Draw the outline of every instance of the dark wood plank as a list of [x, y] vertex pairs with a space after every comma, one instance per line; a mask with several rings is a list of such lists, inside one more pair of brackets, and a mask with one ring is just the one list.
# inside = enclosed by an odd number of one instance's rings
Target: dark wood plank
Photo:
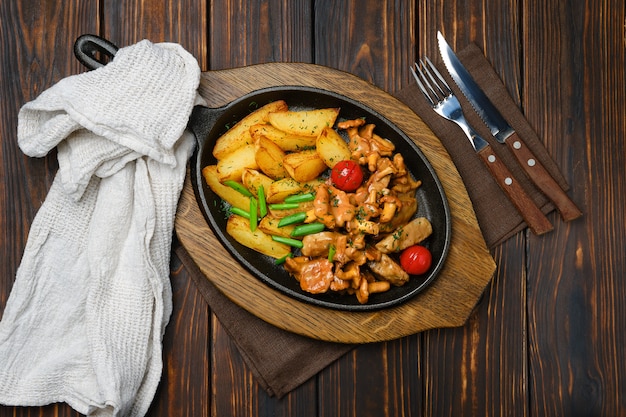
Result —
[[[0, 84], [3, 96], [0, 127], [3, 144], [0, 150], [3, 168], [0, 175], [0, 187], [2, 191], [0, 223], [3, 235], [2, 242], [2, 268], [0, 292], [0, 314], [4, 307], [26, 242], [29, 226], [45, 197], [54, 177], [58, 165], [54, 153], [44, 158], [30, 158], [24, 155], [17, 145], [17, 115], [23, 104], [34, 99], [43, 91], [64, 77], [80, 71], [80, 65], [74, 58], [72, 50], [74, 40], [97, 19], [97, 8], [78, 2], [61, 7], [61, 2], [41, 1], [26, 6], [15, 2], [3, 2], [0, 6], [0, 20], [2, 39], [0, 46], [1, 65]], [[43, 32], [48, 35], [44, 37], [35, 35]]]
[[214, 314], [212, 320], [212, 360], [213, 368], [211, 384], [213, 388], [213, 406], [210, 415], [217, 416], [305, 416], [310, 414], [317, 399], [316, 380], [313, 378], [279, 400], [269, 396], [258, 383], [256, 379], [244, 361], [232, 339], [226, 332]]
[[211, 370], [210, 333], [210, 312], [206, 302], [197, 289], [188, 273], [173, 251], [171, 262], [171, 278], [173, 297], [173, 311], [163, 339], [164, 362], [161, 382], [149, 411], [148, 416], [180, 416], [201, 417], [210, 415], [211, 395], [210, 374]]
[[210, 8], [208, 16], [210, 33], [209, 38], [210, 70], [217, 70], [270, 62], [312, 62], [313, 53], [312, 36], [312, 13], [314, 1], [303, 1], [271, 0], [259, 2], [253, 0], [237, 1], [229, 0], [227, 1], [210, 1]]
[[[210, 313], [207, 305], [179, 260], [173, 252], [171, 281], [173, 293], [173, 311], [164, 336], [164, 365], [161, 383], [149, 414], [156, 416], [181, 415], [196, 416], [209, 415], [211, 400], [210, 371]], [[121, 2], [104, 0], [101, 35], [121, 47], [146, 39], [154, 43], [165, 42], [179, 43], [197, 59], [201, 69], [207, 67], [206, 3], [190, 1], [127, 0]]]
[[[247, 1], [242, 3], [234, 1], [210, 1], [209, 20], [209, 71], [277, 61], [282, 62], [311, 62], [313, 53], [312, 42], [312, 2], [292, 2], [285, 0], [273, 0], [265, 2]], [[212, 352], [212, 416], [236, 415], [240, 416], [311, 415], [316, 406], [317, 391], [314, 378], [280, 400], [269, 396], [257, 383], [230, 338], [213, 315]]]
[[[26, 242], [30, 226], [50, 187], [58, 166], [55, 151], [43, 158], [30, 158], [24, 155], [18, 147], [16, 134], [18, 112], [22, 105], [34, 99], [42, 92], [64, 77], [83, 71], [73, 55], [73, 42], [80, 34], [97, 29], [97, 6], [96, 2], [42, 0], [25, 2], [5, 1], [0, 4], [0, 89], [2, 96], [0, 107], [0, 136], [2, 143], [0, 150], [0, 159], [3, 167], [0, 171], [0, 227], [2, 235], [0, 242], [0, 318], [5, 307]], [[45, 407], [14, 407], [0, 406], [0, 416], [20, 416], [43, 415], [74, 416], [80, 415], [64, 404], [53, 404]]]
[[[409, 84], [409, 68], [415, 58], [415, 3], [411, 1], [404, 2], [384, 1], [324, 1], [315, 2], [315, 63], [339, 69], [356, 75], [389, 92], [396, 91]], [[320, 415], [337, 416], [352, 416], [421, 415], [423, 386], [419, 378], [420, 336], [413, 336], [394, 341], [360, 346], [320, 374]]]
[[404, 1], [357, 1], [345, 0], [339, 1], [323, 0], [315, 2], [315, 63], [346, 71], [358, 76], [391, 93], [395, 92], [408, 84], [412, 78], [409, 69], [415, 58], [416, 38], [416, 6], [414, 0]]
[[[526, 357], [525, 260], [523, 254], [526, 243], [525, 234], [520, 234], [493, 251], [498, 268], [491, 284], [474, 314], [464, 327], [430, 332], [425, 336], [424, 378], [430, 405], [423, 415], [527, 415]], [[426, 0], [419, 3], [418, 24], [419, 54], [440, 60], [435, 33], [440, 30], [454, 49], [460, 50], [472, 41], [481, 48], [516, 102], [520, 103], [522, 52], [519, 48], [519, 17], [517, 1], [498, 2]]]
[[521, 233], [495, 251], [494, 257], [498, 266], [495, 278], [465, 326], [459, 328], [430, 331], [425, 336], [423, 375], [428, 407], [423, 414], [428, 416], [455, 415], [526, 415], [527, 389], [525, 383], [526, 341], [524, 337], [526, 325], [525, 318], [525, 282], [520, 271], [524, 270], [524, 257], [506, 255], [523, 252], [525, 239]]
[[183, 1], [125, 0], [121, 1], [113, 0], [102, 0], [103, 7], [102, 28], [102, 35], [119, 46], [126, 46], [148, 38], [153, 43], [162, 42], [173, 42], [181, 44], [185, 49], [195, 56], [202, 70], [207, 70], [208, 66], [207, 7], [207, 2], [187, 0]]
[[388, 342], [362, 345], [340, 359], [321, 372], [318, 378], [320, 393], [319, 416], [420, 416], [423, 403], [422, 395], [425, 388], [420, 377], [420, 337], [415, 335]]
[[570, 224], [558, 224], [555, 233], [542, 239], [530, 238], [528, 278], [530, 410], [533, 415], [561, 415], [578, 416], [601, 415], [624, 415], [625, 392], [623, 385], [626, 366], [621, 359], [626, 341], [626, 311], [623, 306], [626, 295], [624, 246], [626, 242], [625, 205], [626, 181], [624, 175], [626, 136], [626, 87], [624, 37], [625, 7], [623, 2], [579, 2], [566, 0], [546, 2], [531, 0], [523, 3], [524, 33], [522, 48], [526, 51], [523, 101], [527, 115], [566, 174], [572, 188], [570, 193], [583, 210], [584, 217]]

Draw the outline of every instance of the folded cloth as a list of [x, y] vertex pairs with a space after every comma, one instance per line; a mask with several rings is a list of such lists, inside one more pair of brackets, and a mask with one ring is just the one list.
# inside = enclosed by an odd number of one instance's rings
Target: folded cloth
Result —
[[[269, 394], [281, 397], [312, 377], [355, 346], [322, 342], [293, 334], [277, 328], [252, 315], [229, 300], [203, 275], [183, 248], [178, 245], [176, 252], [227, 333], [231, 335], [242, 356], [259, 383]], [[492, 248], [525, 227], [522, 219], [479, 160], [462, 131], [455, 125], [437, 115], [427, 104], [418, 86], [414, 83], [396, 93], [396, 97], [406, 104], [425, 121], [445, 146], [464, 180], [475, 209], [478, 221], [488, 246]], [[548, 170], [566, 190], [567, 185], [556, 164], [551, 158], [479, 48], [472, 44], [460, 52], [459, 56], [479, 84]], [[553, 207], [528, 181], [512, 156], [506, 155], [505, 148], [502, 152], [506, 163], [533, 198], [547, 213]], [[469, 107], [465, 114], [476, 129], [487, 138], [489, 131]], [[500, 151], [506, 146], [494, 143], [494, 147]], [[466, 99], [458, 97], [467, 106]]]
[[21, 109], [18, 118], [18, 142], [24, 153], [30, 156], [43, 156], [57, 146], [59, 169], [47, 196], [33, 222], [20, 266], [0, 324], [0, 403], [7, 405], [41, 405], [64, 401], [83, 415], [141, 416], [145, 414], [154, 396], [162, 372], [162, 337], [172, 311], [169, 264], [174, 217], [186, 170], [186, 164], [196, 141], [185, 129], [197, 95], [200, 73], [197, 61], [179, 45], [142, 42], [119, 50], [112, 62], [99, 69], [63, 79]]

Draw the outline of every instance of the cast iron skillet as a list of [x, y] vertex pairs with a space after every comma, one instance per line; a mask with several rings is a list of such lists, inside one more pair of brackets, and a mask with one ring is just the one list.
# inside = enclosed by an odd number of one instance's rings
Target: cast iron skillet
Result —
[[[254, 91], [241, 97], [223, 107], [215, 109], [199, 106], [193, 109], [188, 126], [196, 137], [198, 144], [190, 162], [191, 178], [195, 195], [203, 215], [216, 236], [233, 257], [255, 276], [269, 286], [298, 300], [322, 307], [351, 311], [370, 311], [398, 305], [414, 296], [428, 286], [437, 276], [444, 264], [451, 240], [451, 220], [447, 200], [441, 184], [429, 162], [414, 142], [385, 117], [361, 103], [333, 92], [311, 87], [297, 86], [277, 86]], [[433, 227], [433, 233], [423, 244], [429, 248], [433, 256], [432, 266], [426, 274], [419, 276], [412, 276], [408, 283], [401, 287], [392, 287], [388, 292], [370, 295], [368, 304], [359, 304], [355, 296], [330, 293], [314, 295], [301, 290], [297, 281], [285, 271], [283, 266], [274, 265], [274, 260], [240, 244], [226, 233], [227, 216], [224, 202], [210, 190], [202, 177], [201, 168], [216, 163], [212, 151], [216, 141], [228, 128], [259, 107], [276, 100], [285, 100], [290, 108], [303, 109], [337, 107], [341, 108], [338, 120], [365, 117], [368, 123], [374, 123], [376, 133], [392, 141], [403, 156], [407, 166], [414, 178], [423, 182], [416, 192], [419, 207], [416, 216], [428, 217]], [[87, 35], [82, 48], [75, 45], [75, 52], [80, 61], [89, 68], [99, 67], [105, 64], [95, 59], [95, 50], [112, 58], [116, 51], [109, 42], [92, 35]]]
[[[315, 88], [299, 86], [278, 86], [254, 91], [221, 108], [213, 109], [197, 106], [192, 113], [189, 125], [198, 140], [198, 146], [191, 162], [191, 173], [194, 190], [203, 213], [216, 235], [230, 253], [253, 274], [270, 286], [299, 300], [323, 307], [354, 311], [368, 311], [392, 306], [407, 300], [422, 290], [435, 279], [443, 265], [449, 248], [451, 232], [449, 210], [443, 189], [432, 167], [418, 147], [399, 129], [388, 120], [370, 108], [345, 96]], [[302, 291], [297, 281], [284, 270], [283, 266], [275, 266], [273, 260], [239, 244], [225, 232], [227, 219], [221, 200], [208, 187], [202, 177], [201, 171], [203, 167], [216, 163], [212, 150], [217, 139], [233, 124], [258, 107], [280, 99], [285, 100], [290, 108], [300, 109], [334, 107], [342, 108], [338, 120], [365, 117], [368, 123], [374, 123], [378, 134], [392, 141], [405, 159], [406, 164], [414, 177], [423, 181], [417, 192], [418, 208], [417, 216], [427, 217], [433, 225], [433, 233], [424, 244], [432, 251], [433, 265], [426, 275], [414, 276], [403, 287], [392, 287], [388, 292], [371, 295], [367, 304], [360, 305], [354, 296], [330, 293], [315, 295]]]

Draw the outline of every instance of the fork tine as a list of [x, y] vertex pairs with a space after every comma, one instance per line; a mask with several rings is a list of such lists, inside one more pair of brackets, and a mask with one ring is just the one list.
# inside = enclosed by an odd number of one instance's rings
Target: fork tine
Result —
[[[430, 74], [428, 74], [427, 70], [423, 61], [420, 59], [420, 66], [416, 66], [418, 72], [423, 82], [428, 88], [434, 97], [435, 104], [437, 104], [445, 95], [442, 90], [438, 87], [436, 82]], [[433, 87], [433, 83], [437, 89], [437, 90]]]
[[[452, 90], [451, 89], [441, 74], [427, 56], [425, 59], [428, 64], [428, 66], [431, 69], [428, 71], [429, 75], [441, 90], [445, 97], [446, 96], [452, 94]], [[433, 74], [439, 79], [440, 83], [433, 79], [432, 74]], [[444, 91], [441, 85], [445, 86], [446, 91]]]
[[410, 67], [411, 72], [415, 79], [419, 87], [423, 94], [426, 98], [431, 104], [431, 106], [435, 106], [437, 102], [436, 99], [436, 94], [435, 96], [435, 100], [431, 97], [429, 93], [428, 94], [428, 89], [433, 89], [429, 85], [427, 89], [423, 82], [422, 83], [423, 76], [421, 80], [420, 77], [415, 70], [416, 69], [421, 72], [421, 71], [417, 63], [415, 63], [415, 69], [412, 67]]

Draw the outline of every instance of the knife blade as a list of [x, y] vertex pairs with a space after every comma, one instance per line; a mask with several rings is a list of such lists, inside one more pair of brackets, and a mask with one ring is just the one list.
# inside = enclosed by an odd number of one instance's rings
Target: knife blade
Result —
[[571, 221], [583, 215], [579, 209], [549, 173], [540, 161], [501, 114], [478, 85], [465, 67], [458, 58], [440, 31], [437, 35], [440, 52], [444, 64], [450, 75], [470, 104], [490, 130], [495, 139], [499, 142], [507, 145], [528, 177], [554, 204], [564, 221]]

